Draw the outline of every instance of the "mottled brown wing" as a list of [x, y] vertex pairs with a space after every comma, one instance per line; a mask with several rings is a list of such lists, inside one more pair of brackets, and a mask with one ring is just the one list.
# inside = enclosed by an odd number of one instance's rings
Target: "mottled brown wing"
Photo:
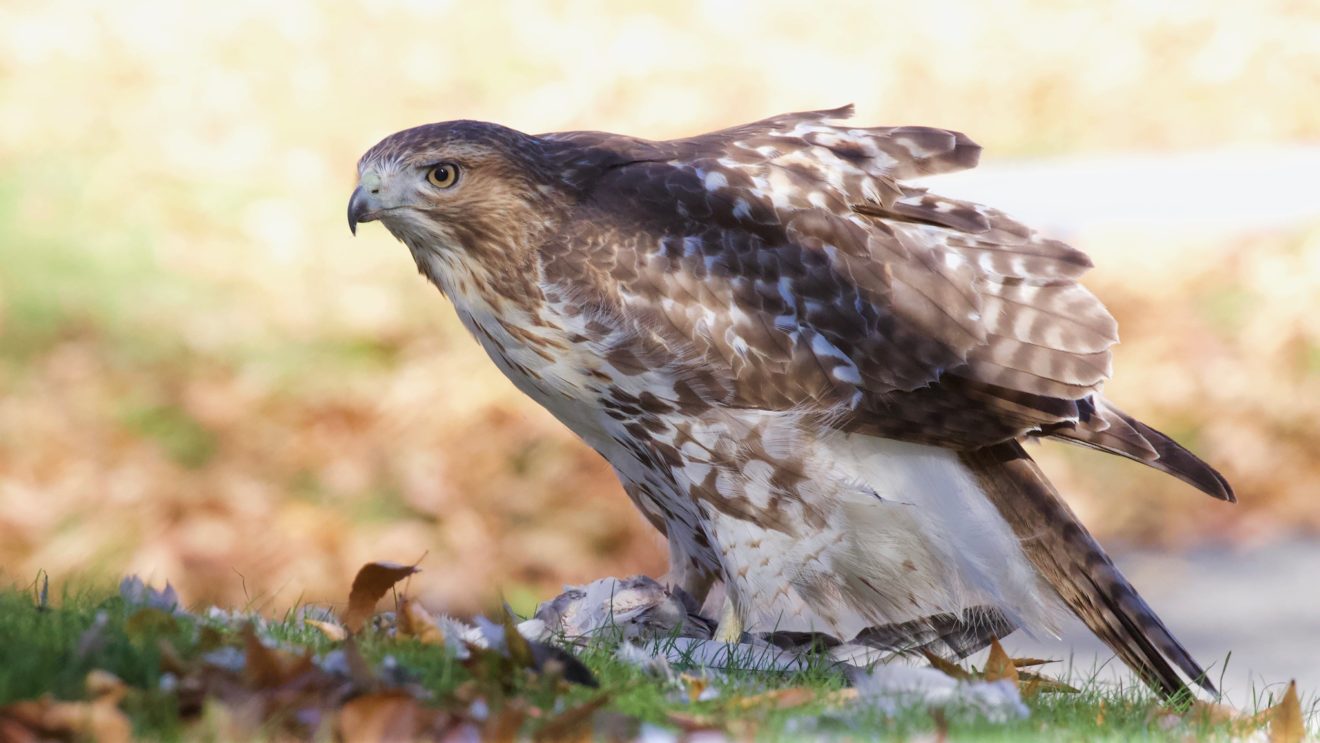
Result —
[[974, 166], [980, 149], [962, 134], [923, 127], [855, 128], [832, 122], [850, 110], [786, 115], [685, 140], [654, 142], [594, 133], [557, 134], [545, 140], [579, 193], [580, 205], [545, 253], [548, 282], [593, 294], [597, 302], [703, 376], [717, 404], [814, 412], [837, 427], [901, 439], [971, 449], [1034, 434], [1055, 435], [1154, 464], [1219, 497], [1232, 497], [1221, 477], [1168, 439], [1150, 440], [1145, 427], [1126, 426], [1098, 394], [1110, 371], [1110, 348], [1117, 340], [1114, 318], [1077, 279], [1091, 264], [1083, 252], [1045, 238], [996, 210], [935, 195], [904, 180]]

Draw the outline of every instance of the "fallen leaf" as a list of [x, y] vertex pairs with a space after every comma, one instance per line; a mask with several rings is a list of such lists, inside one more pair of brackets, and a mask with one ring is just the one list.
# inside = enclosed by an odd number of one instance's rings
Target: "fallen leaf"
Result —
[[344, 627], [334, 622], [311, 619], [304, 619], [304, 623], [318, 630], [328, 639], [334, 642], [341, 642], [347, 639], [348, 633]]
[[1024, 695], [1028, 696], [1040, 693], [1081, 693], [1078, 689], [1060, 681], [1027, 671], [1018, 671], [1019, 682]]
[[591, 741], [593, 737], [593, 720], [595, 713], [609, 701], [609, 694], [602, 694], [561, 712], [547, 720], [539, 729], [533, 739], [539, 741]]
[[709, 679], [705, 676], [700, 676], [684, 673], [679, 676], [682, 683], [686, 687], [690, 703], [695, 703], [699, 700], [709, 684]]
[[48, 695], [35, 700], [27, 700], [0, 707], [0, 741], [40, 741], [52, 738], [96, 740], [100, 743], [126, 743], [132, 739], [132, 727], [127, 716], [117, 707], [127, 690], [119, 678], [102, 670], [92, 670], [85, 679], [85, 687], [92, 700], [75, 702], [59, 701]]
[[954, 663], [923, 648], [921, 651], [932, 667], [940, 671], [953, 678], [961, 680], [969, 680], [974, 677], [971, 673]]
[[1012, 663], [1016, 668], [1020, 668], [1037, 666], [1059, 662], [1053, 659], [1025, 658], [1013, 658]]
[[1238, 711], [1228, 705], [1195, 699], [1183, 714], [1183, 719], [1204, 726], [1218, 726], [1231, 723], [1243, 731], [1247, 731], [1254, 727], [1258, 727], [1265, 722], [1252, 724], [1248, 721], [1247, 727], [1242, 726], [1242, 717]]
[[437, 624], [432, 616], [416, 601], [405, 597], [401, 599], [398, 615], [398, 630], [404, 636], [414, 637], [424, 644], [445, 645], [445, 636], [443, 631]]
[[513, 699], [492, 712], [485, 722], [481, 735], [481, 740], [499, 743], [511, 743], [518, 739], [518, 733], [528, 717], [528, 709], [521, 700]]
[[1271, 743], [1300, 743], [1305, 737], [1306, 733], [1295, 680], [1289, 682], [1288, 687], [1281, 702], [1272, 708], [1269, 723], [1269, 739]]
[[695, 714], [671, 710], [665, 713], [667, 719], [685, 733], [693, 733], [720, 727], [717, 719], [711, 715]]
[[389, 741], [407, 741], [416, 739], [430, 712], [421, 706], [415, 698], [404, 692], [384, 692], [359, 696], [345, 703], [338, 715], [339, 732], [342, 740], [366, 743]]
[[244, 676], [251, 685], [258, 688], [271, 688], [280, 686], [289, 680], [313, 668], [314, 664], [310, 651], [302, 655], [295, 655], [289, 652], [268, 647], [257, 636], [254, 625], [250, 623], [244, 626], [243, 635], [245, 650]]
[[99, 669], [94, 669], [88, 673], [83, 684], [88, 695], [98, 701], [109, 700], [116, 704], [126, 695], [127, 687], [119, 677], [112, 673]]
[[1020, 685], [1020, 678], [1016, 667], [996, 638], [991, 638], [990, 651], [986, 661], [983, 676], [986, 681], [1010, 680], [1015, 687]]
[[344, 625], [352, 634], [361, 631], [374, 612], [376, 604], [397, 582], [419, 571], [415, 565], [404, 565], [388, 562], [372, 562], [363, 566], [356, 575], [350, 591], [348, 609], [344, 616]]
[[804, 687], [789, 687], [738, 698], [734, 700], [731, 706], [737, 709], [746, 710], [761, 707], [768, 707], [778, 710], [789, 709], [813, 702], [818, 696], [815, 690]]

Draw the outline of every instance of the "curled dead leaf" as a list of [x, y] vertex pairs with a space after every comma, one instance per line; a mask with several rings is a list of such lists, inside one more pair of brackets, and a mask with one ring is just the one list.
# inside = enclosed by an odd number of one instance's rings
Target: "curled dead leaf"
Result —
[[341, 642], [347, 639], [348, 633], [346, 629], [342, 626], [333, 622], [311, 619], [304, 619], [304, 623], [318, 630], [328, 639], [334, 642]]
[[350, 591], [348, 608], [344, 616], [344, 624], [348, 631], [354, 633], [361, 631], [374, 612], [376, 604], [397, 582], [419, 571], [415, 565], [404, 565], [388, 562], [372, 562], [363, 566], [355, 577]]
[[400, 603], [398, 618], [398, 630], [401, 635], [416, 638], [424, 644], [445, 645], [445, 635], [432, 616], [416, 601], [403, 596]]

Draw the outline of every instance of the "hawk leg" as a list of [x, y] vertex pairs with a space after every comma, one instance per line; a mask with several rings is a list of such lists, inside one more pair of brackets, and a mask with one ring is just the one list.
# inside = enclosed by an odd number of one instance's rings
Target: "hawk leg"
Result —
[[671, 541], [670, 548], [670, 566], [667, 581], [670, 585], [679, 587], [695, 600], [697, 606], [703, 605], [714, 581], [714, 573], [706, 569], [694, 558], [687, 556], [685, 552]]
[[723, 606], [714, 637], [716, 641], [727, 643], [738, 643], [742, 642], [744, 631], [743, 621], [736, 608], [730, 594], [726, 594]]

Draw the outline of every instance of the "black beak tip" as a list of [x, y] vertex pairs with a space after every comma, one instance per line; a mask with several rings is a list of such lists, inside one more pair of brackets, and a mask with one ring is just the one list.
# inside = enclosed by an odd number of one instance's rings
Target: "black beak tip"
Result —
[[351, 232], [355, 237], [357, 225], [366, 212], [367, 205], [365, 201], [361, 187], [357, 187], [354, 191], [348, 204], [347, 213], [347, 220]]

